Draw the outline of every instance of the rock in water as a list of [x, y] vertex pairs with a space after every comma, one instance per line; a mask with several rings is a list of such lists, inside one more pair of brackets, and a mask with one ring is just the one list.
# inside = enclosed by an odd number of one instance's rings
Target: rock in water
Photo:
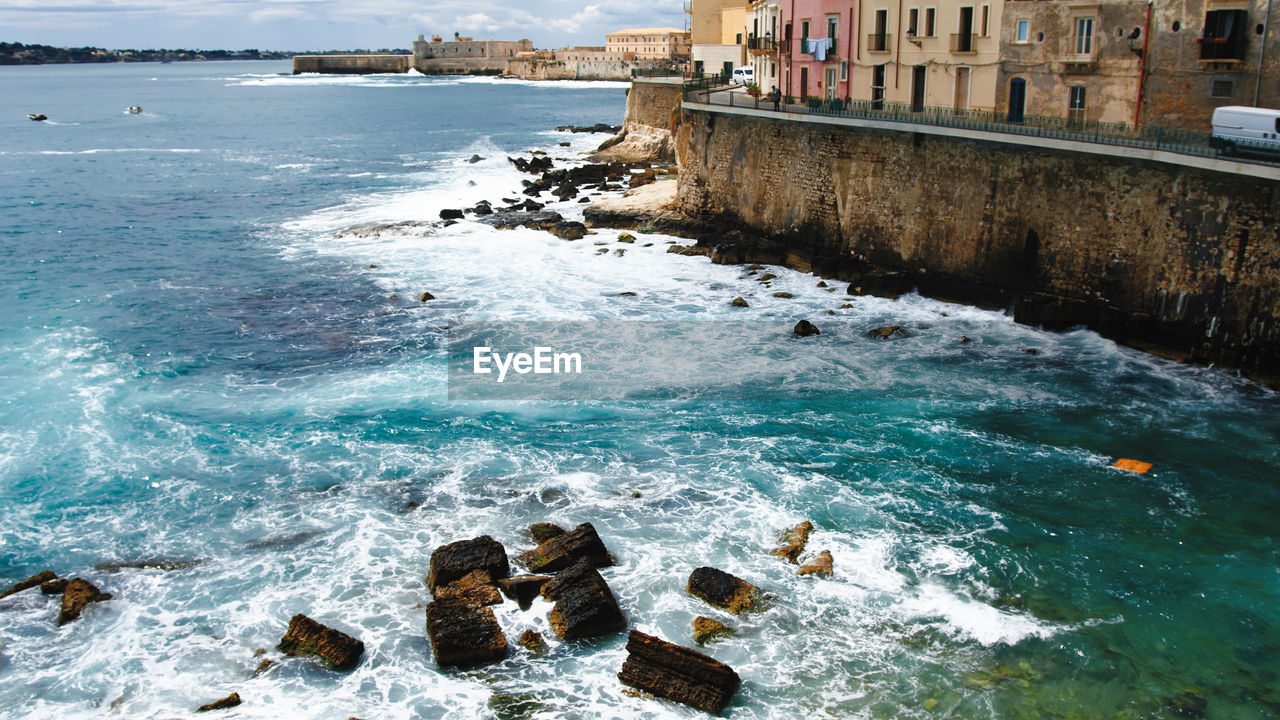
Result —
[[516, 600], [521, 609], [528, 609], [533, 599], [539, 595], [543, 586], [554, 578], [544, 575], [527, 575], [502, 579], [497, 582], [498, 586], [507, 597]]
[[659, 697], [670, 699], [713, 714], [719, 714], [730, 703], [740, 684], [740, 678], [730, 667], [699, 652], [632, 630], [626, 647], [628, 655], [618, 676], [622, 683]]
[[501, 544], [486, 535], [477, 538], [455, 542], [438, 547], [433, 553], [430, 560], [430, 569], [427, 581], [428, 588], [434, 593], [438, 586], [447, 584], [463, 577], [477, 569], [488, 571], [491, 578], [495, 580], [507, 577], [509, 573], [509, 564], [505, 549]]
[[782, 539], [783, 546], [772, 551], [772, 554], [782, 557], [794, 564], [798, 563], [798, 558], [803, 551], [813, 528], [812, 522], [804, 521], [791, 530], [785, 533]]
[[240, 696], [235, 692], [224, 698], [197, 708], [196, 712], [206, 712], [215, 710], [226, 709], [238, 706], [242, 703]]
[[794, 334], [800, 337], [806, 337], [820, 335], [820, 330], [807, 319], [801, 319], [796, 325], [793, 330]]
[[732, 307], [749, 307], [748, 302], [744, 298], [740, 297], [735, 297], [731, 304]]
[[579, 222], [570, 221], [558, 223], [550, 228], [548, 232], [555, 236], [565, 240], [577, 240], [583, 238], [586, 233], [586, 226]]
[[591, 523], [583, 523], [573, 530], [551, 538], [534, 549], [521, 554], [520, 559], [532, 572], [554, 572], [568, 567], [580, 558], [587, 558], [594, 567], [605, 567], [613, 564], [612, 558]]
[[625, 629], [626, 620], [605, 580], [592, 565], [589, 559], [584, 557], [543, 586], [542, 593], [544, 597], [556, 603], [548, 617], [558, 637], [563, 640], [574, 640], [610, 634]]
[[887, 339], [891, 337], [896, 333], [904, 337], [909, 337], [908, 333], [899, 325], [894, 325], [873, 329], [867, 333], [869, 337], [880, 339]]
[[278, 647], [281, 652], [289, 656], [308, 655], [317, 656], [335, 669], [348, 670], [356, 667], [364, 650], [364, 643], [346, 634], [323, 625], [302, 614], [291, 617], [288, 629]]
[[418, 295], [419, 302], [427, 302], [436, 299], [434, 295], [429, 292], [424, 291]]
[[501, 604], [503, 600], [502, 594], [494, 583], [488, 571], [477, 569], [463, 577], [445, 585], [438, 587], [434, 594], [435, 599], [442, 600], [446, 599], [468, 604], [479, 605], [490, 605]]
[[829, 551], [824, 550], [812, 561], [801, 568], [797, 574], [802, 576], [807, 575], [817, 575], [821, 577], [833, 577], [833, 558]]
[[693, 622], [693, 636], [696, 643], [701, 645], [721, 637], [727, 636], [733, 634], [733, 629], [721, 622], [717, 620], [703, 616], [698, 616]]
[[60, 613], [56, 624], [60, 626], [79, 618], [85, 606], [92, 602], [98, 602], [112, 599], [110, 594], [100, 592], [98, 588], [81, 578], [75, 578], [68, 582], [64, 589]]
[[687, 586], [687, 592], [702, 599], [710, 604], [730, 611], [736, 614], [742, 614], [751, 610], [758, 600], [758, 588], [742, 579], [717, 569], [709, 567], [701, 567], [694, 570], [690, 575]]
[[540, 545], [553, 538], [565, 534], [566, 531], [557, 525], [552, 523], [543, 522], [530, 525], [529, 532], [534, 542]]
[[439, 216], [442, 220], [461, 219], [464, 217], [464, 211], [459, 209], [444, 209], [439, 212]]
[[441, 667], [467, 667], [501, 661], [507, 657], [508, 650], [506, 639], [492, 611], [486, 607], [479, 607], [448, 600], [436, 600], [428, 604], [426, 611], [426, 626], [437, 665]]
[[43, 570], [41, 572], [15, 584], [3, 593], [0, 593], [0, 599], [28, 589], [57, 579], [57, 575], [52, 570]]
[[531, 652], [536, 653], [543, 653], [547, 648], [545, 641], [540, 633], [531, 629], [527, 629], [522, 633], [517, 642]]
[[47, 595], [60, 595], [64, 593], [69, 583], [68, 580], [59, 578], [42, 583], [40, 587], [42, 594]]

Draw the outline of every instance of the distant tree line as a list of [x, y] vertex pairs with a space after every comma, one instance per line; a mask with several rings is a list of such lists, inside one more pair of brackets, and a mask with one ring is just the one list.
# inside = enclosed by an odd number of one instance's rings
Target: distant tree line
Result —
[[[255, 49], [238, 50], [144, 49], [108, 49], [93, 47], [63, 48], [44, 45], [0, 42], [0, 65], [30, 65], [64, 63], [166, 62], [229, 60], [269, 60], [288, 59], [298, 53], [287, 51], [262, 51]], [[361, 50], [308, 52], [304, 54], [368, 54], [372, 52], [382, 53], [411, 54], [407, 49], [384, 49], [375, 51]]]

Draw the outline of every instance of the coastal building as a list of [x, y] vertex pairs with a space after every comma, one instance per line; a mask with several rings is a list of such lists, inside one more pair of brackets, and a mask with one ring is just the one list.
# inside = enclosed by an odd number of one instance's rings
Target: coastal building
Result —
[[774, 86], [781, 86], [778, 69], [779, 58], [780, 0], [758, 0], [748, 5], [747, 50], [749, 61], [753, 68], [754, 78], [762, 90], [766, 92]]
[[521, 53], [533, 51], [532, 42], [526, 39], [515, 41], [477, 41], [470, 37], [463, 37], [455, 34], [454, 39], [447, 41], [435, 34], [428, 42], [421, 34], [413, 44], [413, 66], [423, 74], [459, 74], [500, 73], [505, 70], [507, 61], [516, 57]]
[[691, 17], [691, 53], [694, 73], [732, 73], [732, 69], [746, 64], [745, 32], [746, 28], [746, 0], [691, 0], [686, 6], [686, 11]]
[[781, 5], [782, 36], [780, 54], [785, 93], [804, 98], [811, 96], [907, 104], [916, 109], [931, 106], [958, 109], [995, 109], [999, 58], [999, 37], [1004, 0], [981, 2], [969, 0], [796, 0]]
[[617, 55], [626, 60], [663, 60], [681, 62], [688, 62], [691, 52], [690, 32], [674, 28], [645, 28], [623, 29], [606, 35], [606, 45], [604, 50], [611, 55]]
[[1280, 107], [1280, 5], [1263, 0], [1170, 0], [1156, 4], [1140, 0], [1008, 0], [1000, 29], [999, 111], [1014, 119], [1030, 115], [1191, 129], [1209, 130], [1213, 108], [1225, 105]]

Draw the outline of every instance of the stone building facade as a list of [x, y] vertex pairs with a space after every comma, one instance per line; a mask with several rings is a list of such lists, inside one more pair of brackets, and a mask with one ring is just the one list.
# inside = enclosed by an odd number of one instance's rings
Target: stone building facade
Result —
[[1226, 105], [1280, 106], [1280, 4], [1261, 0], [1165, 0], [1148, 4], [1143, 0], [1008, 0], [1001, 25], [998, 110], [1014, 120], [1024, 114], [1094, 121], [1125, 123], [1208, 131], [1213, 108]]
[[620, 30], [606, 35], [606, 45], [604, 50], [612, 56], [616, 55], [625, 60], [665, 60], [675, 62], [688, 62], [691, 52], [690, 32], [675, 28], [637, 28]]
[[692, 69], [694, 73], [729, 73], [735, 68], [746, 64], [746, 0], [691, 0], [685, 9], [691, 16]]
[[507, 61], [517, 57], [520, 53], [533, 52], [532, 42], [525, 39], [517, 41], [476, 41], [469, 37], [455, 36], [454, 40], [446, 41], [439, 36], [433, 36], [429, 42], [421, 34], [413, 44], [414, 67], [425, 74], [499, 73], [504, 71]]

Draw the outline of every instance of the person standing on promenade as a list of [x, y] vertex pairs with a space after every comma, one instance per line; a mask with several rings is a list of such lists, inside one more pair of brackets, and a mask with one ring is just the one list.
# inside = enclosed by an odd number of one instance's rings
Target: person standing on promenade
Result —
[[770, 93], [771, 99], [772, 97], [775, 112], [780, 110], [781, 93], [775, 84]]

